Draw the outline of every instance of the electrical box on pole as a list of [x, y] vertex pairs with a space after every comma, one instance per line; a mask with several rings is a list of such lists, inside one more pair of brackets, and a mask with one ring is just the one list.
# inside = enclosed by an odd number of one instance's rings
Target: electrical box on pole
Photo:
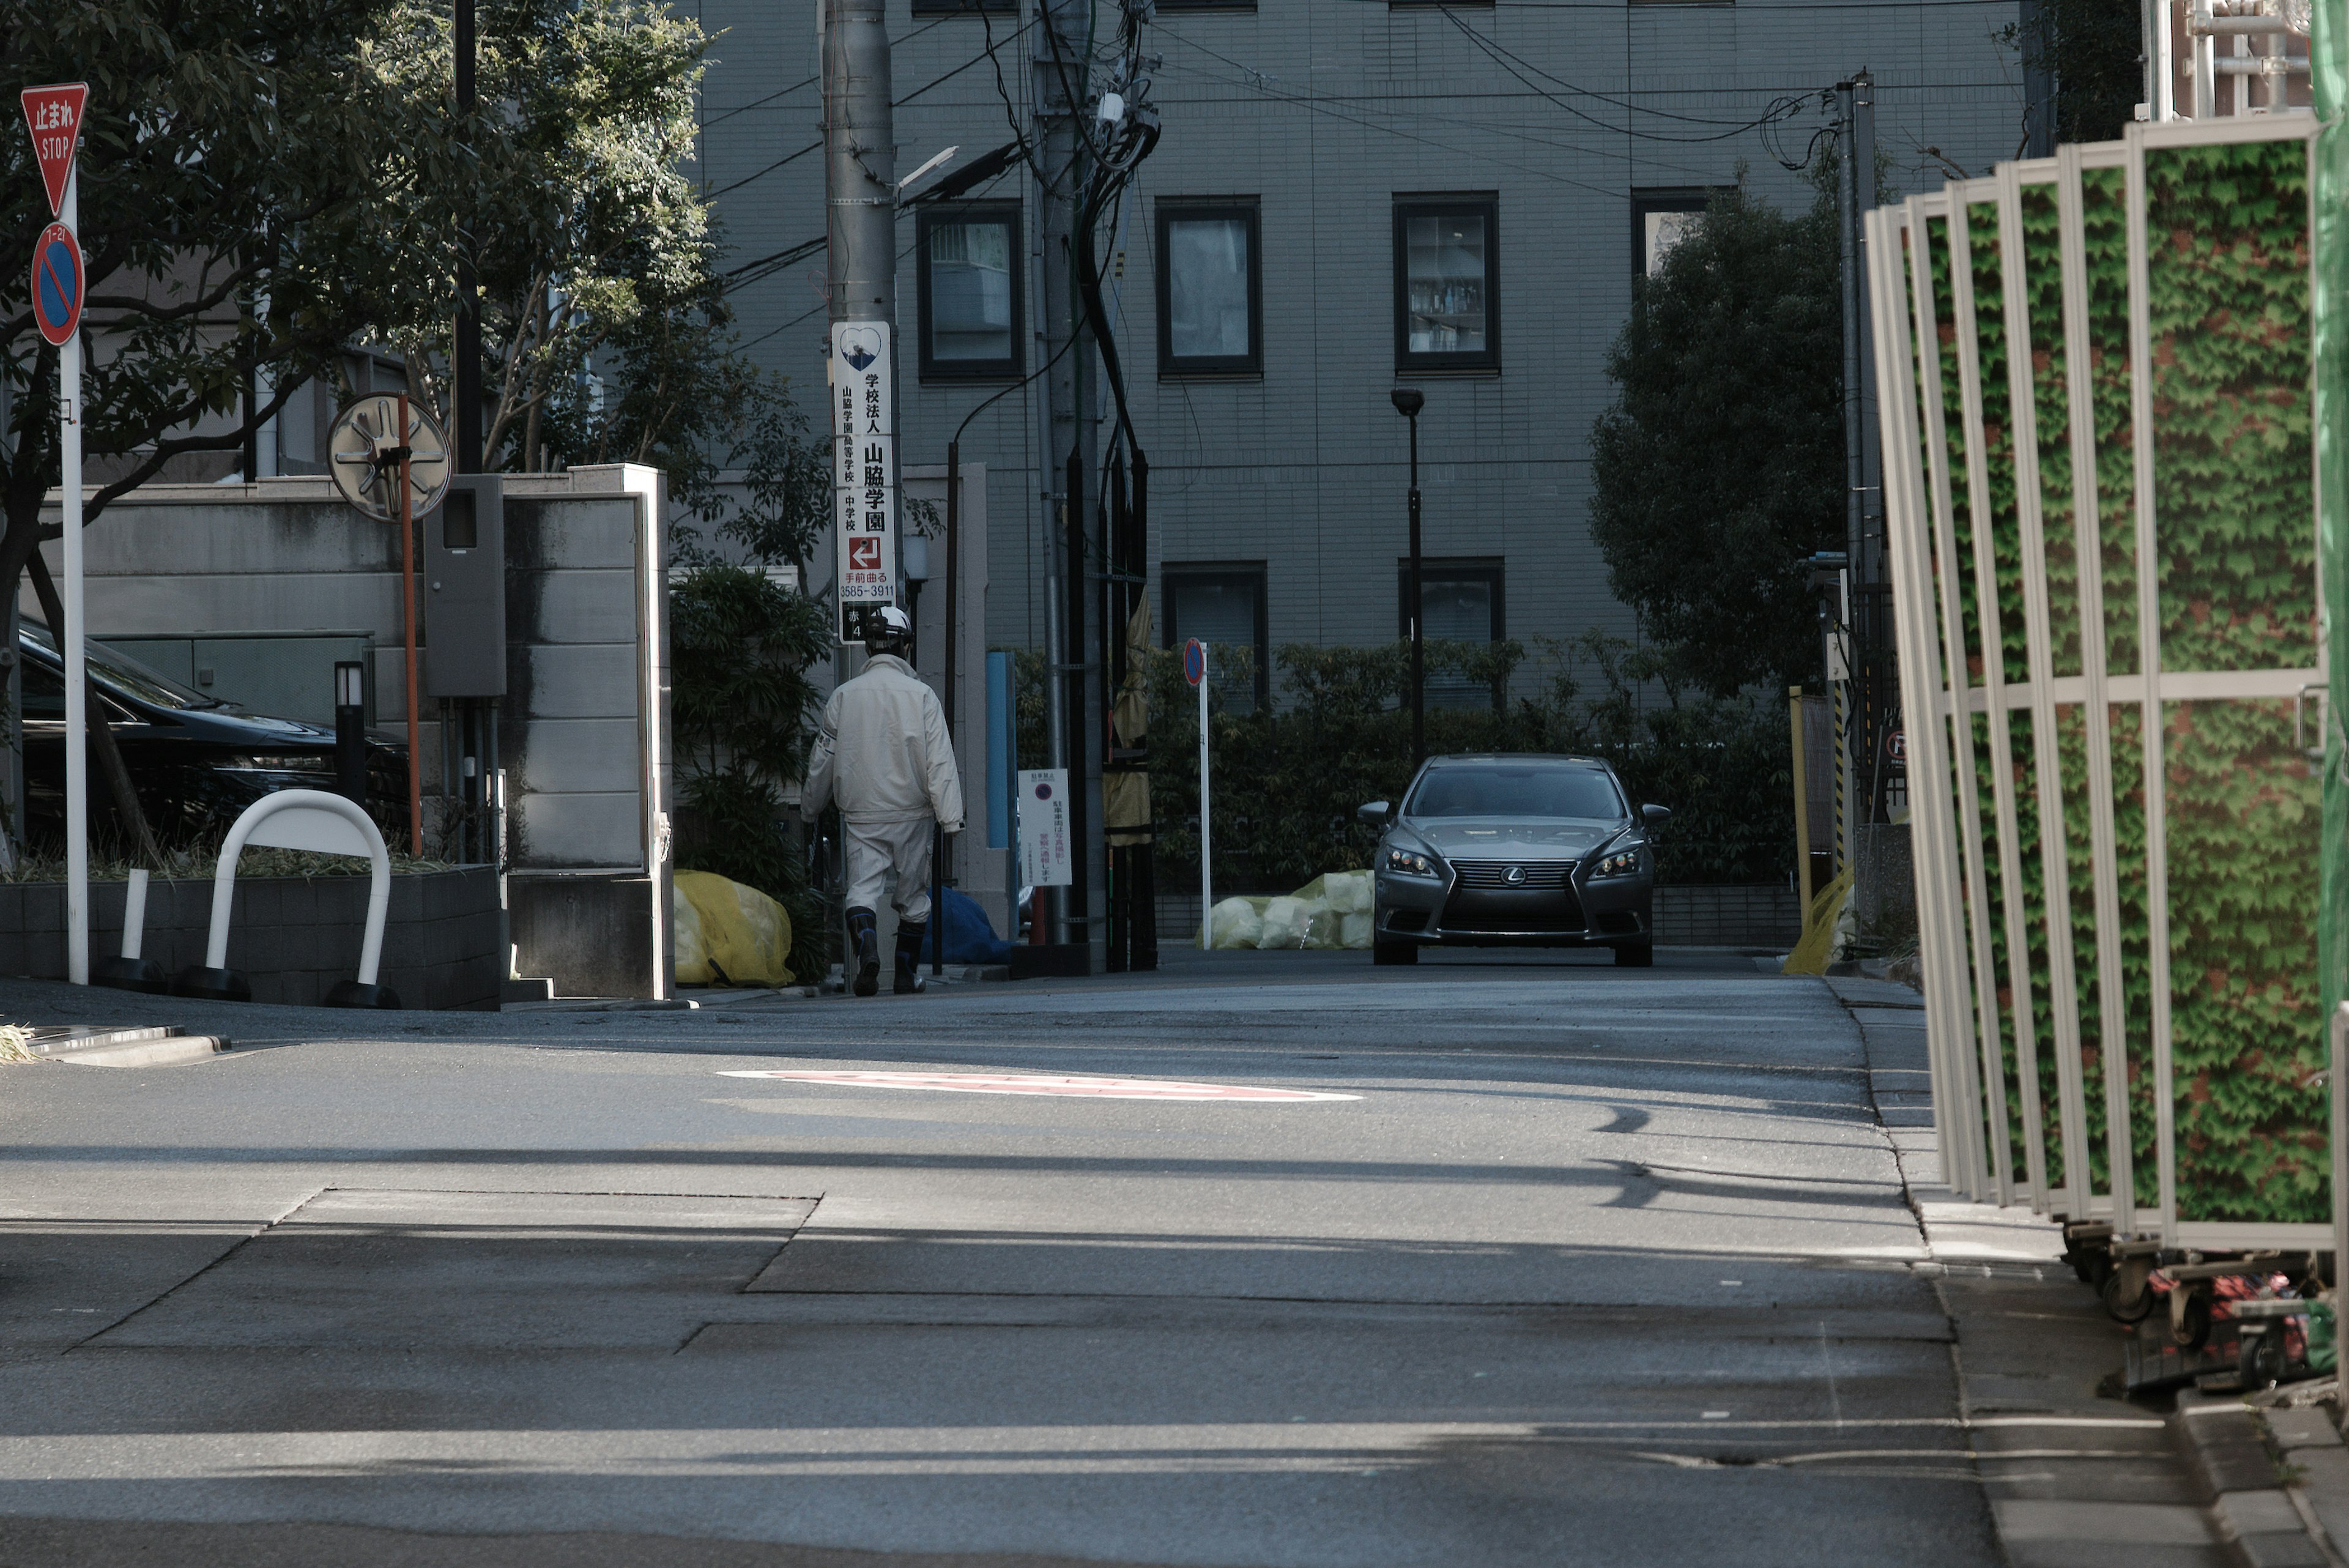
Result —
[[502, 479], [497, 474], [455, 474], [439, 507], [428, 517], [424, 534], [424, 623], [426, 655], [422, 680], [427, 697], [438, 699], [494, 698], [507, 693]]

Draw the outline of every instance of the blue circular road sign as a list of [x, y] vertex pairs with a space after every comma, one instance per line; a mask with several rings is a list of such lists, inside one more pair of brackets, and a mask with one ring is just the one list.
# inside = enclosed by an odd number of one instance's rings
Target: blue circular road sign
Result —
[[63, 223], [53, 223], [46, 228], [36, 245], [31, 282], [32, 301], [37, 326], [44, 338], [53, 346], [62, 346], [71, 339], [78, 328], [83, 305], [84, 283], [82, 256], [74, 233]]
[[1186, 640], [1184, 656], [1184, 665], [1186, 680], [1195, 688], [1200, 684], [1206, 675], [1206, 648], [1197, 639]]

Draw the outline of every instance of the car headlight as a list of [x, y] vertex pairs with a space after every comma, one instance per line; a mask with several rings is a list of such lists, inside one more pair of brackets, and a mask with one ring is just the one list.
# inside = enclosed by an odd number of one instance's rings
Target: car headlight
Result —
[[1619, 877], [1635, 874], [1641, 869], [1642, 858], [1639, 849], [1630, 849], [1612, 854], [1601, 859], [1593, 867], [1591, 876], [1599, 877]]
[[1440, 875], [1433, 860], [1427, 856], [1391, 847], [1386, 852], [1384, 867], [1388, 871], [1424, 877], [1434, 877]]

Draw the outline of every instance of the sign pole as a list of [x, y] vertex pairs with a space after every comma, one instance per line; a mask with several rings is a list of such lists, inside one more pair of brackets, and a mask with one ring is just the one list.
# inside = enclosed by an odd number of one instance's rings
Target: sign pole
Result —
[[[59, 633], [65, 672], [68, 978], [74, 985], [89, 983], [89, 940], [87, 725], [88, 722], [85, 649], [81, 393], [82, 344], [78, 328], [59, 348], [64, 627]], [[61, 221], [78, 235], [78, 174], [68, 171], [60, 215]]]
[[420, 859], [423, 855], [420, 821], [419, 711], [420, 701], [416, 639], [416, 578], [410, 487], [410, 406], [404, 392], [397, 398], [398, 423], [396, 452], [398, 460], [397, 514], [400, 538], [407, 722], [407, 763], [411, 854]]
[[1202, 907], [1202, 950], [1214, 950], [1211, 857], [1208, 701], [1209, 681], [1207, 644], [1198, 643], [1199, 751], [1199, 804]]

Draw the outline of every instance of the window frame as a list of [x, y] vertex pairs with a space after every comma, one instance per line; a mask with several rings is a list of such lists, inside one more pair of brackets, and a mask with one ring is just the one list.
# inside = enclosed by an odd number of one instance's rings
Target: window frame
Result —
[[1207, 583], [1243, 584], [1252, 589], [1256, 628], [1253, 692], [1257, 711], [1269, 710], [1269, 638], [1268, 597], [1268, 563], [1262, 561], [1210, 561], [1201, 562], [1161, 563], [1157, 574], [1160, 589], [1159, 620], [1164, 628], [1164, 648], [1179, 650], [1188, 638], [1180, 628], [1175, 589], [1178, 583]]
[[[1263, 370], [1263, 278], [1260, 204], [1254, 196], [1217, 199], [1163, 198], [1154, 204], [1156, 333], [1159, 377], [1164, 379], [1196, 377], [1261, 377]], [[1246, 224], [1248, 246], [1247, 279], [1249, 349], [1245, 355], [1177, 357], [1173, 353], [1170, 248], [1172, 226], [1178, 222], [1240, 218]]]
[[[1423, 554], [1421, 566], [1423, 608], [1427, 584], [1435, 578], [1450, 582], [1483, 582], [1489, 587], [1492, 616], [1490, 645], [1506, 641], [1506, 561], [1505, 556], [1428, 557]], [[1407, 642], [1410, 636], [1410, 558], [1405, 555], [1398, 558], [1398, 638]], [[1493, 686], [1493, 705], [1497, 711], [1506, 706], [1506, 693], [1500, 682]]]
[[990, 16], [1016, 17], [1019, 8], [1019, 0], [912, 0], [911, 14], [916, 16], [950, 16], [959, 15], [978, 16], [982, 11]]
[[[1632, 277], [1639, 280], [1651, 275], [1647, 265], [1646, 218], [1652, 213], [1702, 213], [1714, 197], [1735, 187], [1692, 186], [1637, 189], [1630, 191], [1630, 234]], [[1630, 0], [1636, 4], [1691, 4], [1699, 0]]]
[[[917, 211], [917, 234], [918, 379], [925, 383], [1018, 380], [1024, 373], [1024, 249], [1025, 234], [1023, 204], [1019, 201], [982, 200], [925, 206]], [[957, 359], [939, 360], [934, 355], [931, 234], [940, 224], [964, 224], [977, 222], [1001, 222], [1008, 231], [1010, 279], [1010, 353], [1007, 358], [982, 360]]]
[[[1398, 193], [1392, 197], [1393, 308], [1395, 373], [1400, 376], [1462, 374], [1492, 376], [1501, 371], [1500, 250], [1497, 218], [1498, 192]], [[1410, 349], [1409, 270], [1408, 227], [1413, 219], [1475, 215], [1485, 223], [1485, 348], [1477, 351], [1414, 352]]]

